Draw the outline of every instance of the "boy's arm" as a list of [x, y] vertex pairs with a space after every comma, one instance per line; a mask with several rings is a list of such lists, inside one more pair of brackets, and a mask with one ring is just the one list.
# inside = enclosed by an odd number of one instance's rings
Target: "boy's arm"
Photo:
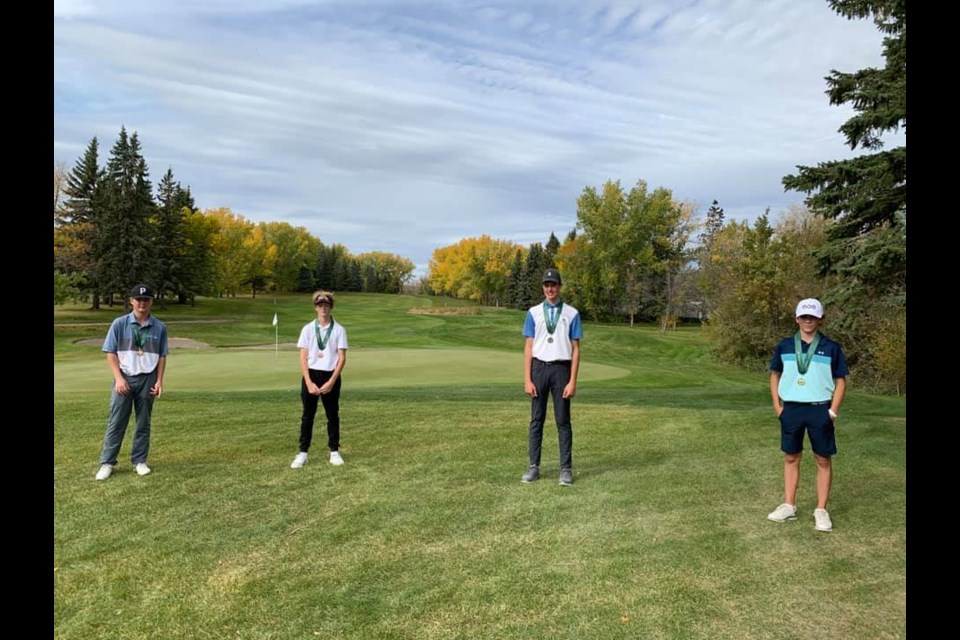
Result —
[[778, 389], [781, 376], [781, 372], [771, 370], [770, 379], [770, 389], [774, 411], [778, 418], [783, 410], [783, 404], [779, 396]]
[[113, 352], [106, 352], [106, 358], [115, 382], [115, 390], [121, 395], [126, 395], [130, 393], [130, 388], [121, 370], [117, 353]]
[[321, 394], [327, 394], [333, 387], [340, 376], [346, 362], [347, 354], [347, 350], [343, 348], [338, 348], [338, 362], [328, 381], [318, 389]]
[[579, 365], [580, 355], [579, 340], [572, 340], [572, 353], [570, 379], [563, 391], [562, 397], [566, 399], [571, 398], [575, 395]]
[[156, 369], [157, 375], [155, 383], [150, 390], [150, 395], [157, 397], [162, 395], [166, 362], [166, 356], [161, 356], [159, 359], [158, 364]]
[[319, 387], [313, 383], [310, 377], [308, 363], [308, 349], [301, 347], [300, 350], [300, 356], [299, 358], [302, 377], [305, 383], [308, 393], [315, 395], [320, 393]]
[[529, 337], [525, 339], [524, 356], [524, 385], [525, 393], [533, 398], [537, 396], [536, 388], [532, 380], [532, 352], [533, 338]]
[[835, 389], [833, 394], [829, 411], [830, 411], [831, 417], [835, 420], [839, 414], [839, 411], [845, 396], [846, 390], [846, 378], [834, 378], [835, 385]]

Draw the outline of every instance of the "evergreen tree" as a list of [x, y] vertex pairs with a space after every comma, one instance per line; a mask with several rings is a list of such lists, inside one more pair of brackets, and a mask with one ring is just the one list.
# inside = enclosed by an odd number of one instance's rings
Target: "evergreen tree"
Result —
[[849, 19], [871, 18], [885, 36], [883, 42], [884, 67], [863, 69], [851, 74], [833, 70], [826, 78], [830, 103], [834, 105], [850, 104], [856, 113], [840, 129], [851, 149], [862, 149], [874, 152], [846, 160], [819, 163], [816, 167], [798, 166], [798, 174], [783, 177], [784, 187], [809, 194], [805, 201], [810, 210], [834, 221], [828, 232], [828, 241], [819, 254], [823, 274], [836, 274], [840, 276], [825, 297], [848, 311], [849, 328], [854, 331], [874, 313], [882, 314], [906, 304], [906, 147], [902, 146], [884, 151], [881, 135], [906, 128], [906, 18], [905, 0], [827, 0], [839, 15]]
[[549, 266], [555, 265], [555, 257], [560, 246], [560, 242], [553, 232], [551, 232], [550, 236], [544, 248], [544, 261]]
[[156, 209], [147, 167], [140, 151], [140, 143], [136, 133], [128, 137], [125, 128], [121, 128], [118, 139], [111, 151], [104, 179], [105, 206], [97, 222], [97, 272], [100, 284], [112, 303], [112, 293], [126, 292], [132, 282], [148, 282], [156, 277], [155, 236], [151, 221]]
[[316, 278], [314, 272], [304, 265], [299, 268], [296, 290], [298, 292], [312, 292]]
[[347, 277], [347, 282], [345, 288], [346, 291], [358, 292], [362, 291], [363, 283], [359, 261], [351, 259], [348, 264]]
[[718, 206], [718, 201], [714, 200], [711, 205], [706, 214], [706, 221], [704, 225], [704, 231], [701, 233], [700, 240], [702, 246], [708, 246], [712, 240], [723, 227], [725, 214], [723, 208]]
[[96, 237], [98, 215], [103, 206], [101, 185], [102, 171], [99, 166], [99, 147], [98, 140], [95, 136], [88, 145], [84, 153], [67, 177], [66, 196], [62, 214], [55, 218], [55, 259], [54, 268], [65, 274], [76, 274], [75, 285], [82, 291], [91, 295], [94, 309], [99, 308], [101, 294], [96, 267], [98, 260]]
[[525, 271], [525, 291], [526, 295], [522, 308], [528, 308], [542, 301], [543, 297], [542, 284], [541, 280], [544, 272], [550, 265], [546, 264], [543, 248], [540, 243], [534, 243], [529, 246], [527, 254], [527, 261]]
[[156, 276], [153, 281], [157, 299], [164, 300], [167, 293], [178, 295], [187, 292], [189, 275], [186, 270], [188, 254], [185, 232], [185, 208], [192, 199], [174, 179], [172, 169], [168, 169], [158, 185], [157, 208], [155, 223]]

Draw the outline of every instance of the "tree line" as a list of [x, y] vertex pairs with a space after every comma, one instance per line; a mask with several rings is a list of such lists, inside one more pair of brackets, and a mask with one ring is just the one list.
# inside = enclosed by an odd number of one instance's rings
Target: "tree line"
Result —
[[689, 204], [677, 202], [667, 188], [649, 189], [642, 179], [626, 192], [617, 180], [584, 189], [577, 201], [577, 223], [561, 244], [552, 233], [546, 247], [537, 243], [524, 248], [484, 236], [436, 250], [430, 263], [429, 285], [438, 293], [524, 308], [542, 300], [539, 277], [545, 267], [556, 266], [563, 272], [564, 297], [595, 321], [659, 322], [662, 331], [684, 316], [702, 319], [714, 353], [722, 360], [760, 370], [767, 368], [773, 343], [795, 330], [794, 305], [804, 297], [819, 297], [827, 307], [827, 331], [842, 344], [859, 384], [878, 390], [906, 392], [906, 146], [883, 150], [882, 134], [906, 128], [906, 0], [827, 0], [844, 19], [871, 19], [883, 34], [884, 66], [848, 73], [832, 70], [826, 78], [831, 105], [850, 104], [855, 114], [839, 128], [850, 148], [869, 152], [849, 160], [823, 162], [782, 178], [785, 189], [806, 193], [804, 206], [794, 206], [774, 221], [767, 210], [752, 223], [728, 221], [716, 199], [701, 221]]
[[[827, 306], [829, 334], [842, 343], [855, 376], [863, 386], [906, 392], [906, 146], [883, 150], [882, 134], [906, 128], [906, 0], [827, 0], [836, 13], [848, 19], [871, 18], [883, 35], [884, 66], [845, 73], [834, 70], [825, 78], [831, 105], [851, 104], [855, 114], [839, 128], [851, 148], [870, 152], [848, 160], [824, 162], [783, 178], [784, 189], [806, 193], [805, 202], [772, 221], [768, 209], [752, 223], [728, 221], [716, 199], [701, 220], [692, 204], [677, 201], [668, 188], [650, 189], [642, 179], [626, 190], [618, 180], [584, 188], [576, 202], [576, 223], [561, 243], [552, 231], [546, 242], [525, 246], [484, 235], [434, 250], [422, 286], [425, 292], [474, 300], [482, 304], [524, 309], [542, 300], [540, 277], [547, 267], [559, 267], [564, 277], [564, 296], [590, 319], [602, 322], [658, 322], [662, 333], [684, 317], [702, 321], [713, 351], [721, 360], [765, 370], [774, 341], [794, 331], [794, 304], [804, 297], [819, 297]], [[197, 211], [189, 188], [183, 188], [168, 169], [154, 196], [136, 133], [129, 137], [123, 128], [104, 168], [99, 167], [96, 137], [70, 173], [55, 168], [54, 211], [55, 302], [74, 293], [109, 302], [133, 280], [154, 282], [159, 294], [184, 302], [198, 295], [234, 295], [243, 290], [305, 291], [318, 287], [344, 291], [399, 292], [410, 279], [415, 266], [405, 258], [377, 252], [353, 256], [340, 244], [326, 246], [303, 229], [280, 223], [253, 223], [225, 209]]]
[[370, 252], [353, 255], [341, 244], [326, 245], [303, 228], [280, 222], [255, 223], [225, 208], [199, 211], [189, 188], [181, 186], [169, 167], [154, 191], [137, 133], [128, 134], [123, 126], [104, 166], [100, 164], [98, 139], [94, 137], [70, 172], [60, 163], [54, 169], [54, 304], [61, 304], [69, 299], [91, 301], [93, 307], [125, 300], [125, 293], [133, 281], [152, 283], [159, 301], [193, 302], [197, 296], [235, 296], [240, 292], [305, 291], [321, 288], [343, 291], [400, 292], [416, 267], [409, 259], [384, 252]]

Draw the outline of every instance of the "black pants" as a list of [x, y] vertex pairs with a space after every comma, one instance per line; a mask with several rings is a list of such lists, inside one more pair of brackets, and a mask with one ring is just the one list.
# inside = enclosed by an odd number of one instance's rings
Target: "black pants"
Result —
[[532, 379], [538, 395], [532, 399], [531, 418], [529, 429], [529, 454], [530, 464], [539, 466], [541, 459], [541, 450], [544, 422], [546, 414], [548, 395], [552, 395], [555, 419], [558, 431], [560, 462], [561, 469], [572, 469], [572, 429], [570, 415], [570, 399], [562, 397], [563, 389], [570, 382], [571, 366], [570, 362], [547, 363], [535, 359], [532, 363]]
[[[311, 446], [315, 418], [319, 402], [322, 402], [327, 421], [328, 447], [330, 451], [338, 451], [340, 444], [340, 431], [339, 402], [342, 378], [338, 378], [332, 389], [327, 394], [316, 395], [310, 394], [307, 389], [306, 383], [301, 377], [301, 398], [303, 407], [300, 431], [300, 451], [307, 452]], [[332, 376], [332, 372], [309, 369], [311, 381], [318, 386], [325, 384]]]

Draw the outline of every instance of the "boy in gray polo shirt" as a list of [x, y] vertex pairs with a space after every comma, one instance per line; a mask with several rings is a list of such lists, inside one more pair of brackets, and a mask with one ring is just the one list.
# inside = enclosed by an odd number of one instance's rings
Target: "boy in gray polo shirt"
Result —
[[150, 314], [154, 297], [151, 287], [145, 284], [137, 284], [131, 291], [129, 301], [133, 312], [114, 320], [108, 332], [102, 349], [106, 354], [106, 358], [114, 379], [107, 425], [100, 456], [100, 467], [95, 477], [102, 481], [110, 477], [117, 463], [118, 455], [128, 424], [131, 410], [135, 411], [136, 427], [131, 450], [131, 461], [137, 474], [143, 477], [152, 471], [147, 465], [150, 442], [151, 416], [154, 399], [162, 394], [168, 346], [167, 330], [165, 324]]

